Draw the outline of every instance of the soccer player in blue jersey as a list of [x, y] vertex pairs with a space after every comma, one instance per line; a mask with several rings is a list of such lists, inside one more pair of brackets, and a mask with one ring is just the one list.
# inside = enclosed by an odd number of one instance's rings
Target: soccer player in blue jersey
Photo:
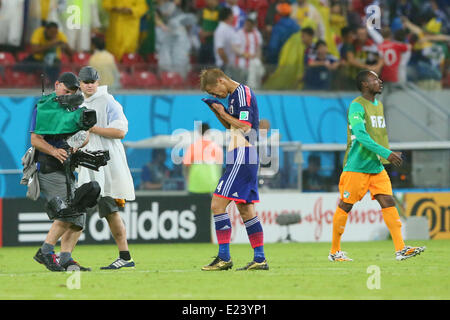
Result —
[[254, 259], [245, 266], [236, 270], [268, 270], [269, 268], [265, 257], [263, 245], [263, 229], [255, 210], [254, 203], [259, 202], [257, 174], [259, 162], [256, 143], [257, 143], [259, 123], [259, 113], [255, 96], [250, 88], [231, 79], [220, 69], [214, 68], [203, 70], [200, 75], [200, 85], [202, 90], [217, 98], [228, 98], [228, 109], [218, 99], [201, 99], [206, 103], [226, 129], [229, 129], [230, 137], [226, 158], [226, 169], [214, 192], [211, 205], [219, 247], [218, 256], [208, 265], [204, 266], [201, 270], [210, 271], [226, 270], [232, 268], [233, 264], [231, 259], [229, 246], [231, 235], [231, 223], [226, 208], [231, 201], [235, 202], [246, 228], [250, 243], [254, 251]]

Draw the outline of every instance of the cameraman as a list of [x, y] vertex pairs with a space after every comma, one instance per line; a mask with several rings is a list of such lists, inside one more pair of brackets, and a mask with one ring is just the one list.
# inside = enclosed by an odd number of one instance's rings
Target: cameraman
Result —
[[125, 200], [131, 201], [135, 199], [134, 184], [127, 162], [125, 151], [121, 141], [125, 136], [128, 130], [128, 122], [123, 112], [122, 106], [107, 91], [107, 86], [99, 86], [99, 76], [97, 70], [90, 66], [85, 66], [79, 71], [80, 87], [85, 99], [83, 106], [96, 111], [97, 117], [97, 124], [90, 129], [90, 140], [86, 147], [90, 150], [104, 149], [109, 150], [110, 160], [107, 166], [101, 168], [98, 172], [81, 167], [78, 176], [78, 185], [95, 180], [101, 185], [101, 197], [98, 202], [98, 208], [99, 216], [106, 219], [119, 250], [119, 257], [109, 265], [101, 268], [110, 270], [134, 268], [135, 264], [129, 252], [125, 226], [119, 213], [119, 207], [124, 207]]
[[[51, 271], [65, 271], [70, 266], [83, 271], [90, 271], [90, 269], [82, 267], [75, 261], [71, 258], [71, 253], [76, 244], [85, 224], [86, 214], [82, 213], [65, 217], [60, 215], [53, 218], [49, 211], [48, 206], [49, 201], [58, 197], [62, 199], [67, 199], [67, 190], [66, 177], [63, 164], [68, 158], [68, 150], [72, 151], [66, 140], [71, 134], [37, 134], [37, 127], [45, 126], [49, 127], [48, 123], [52, 123], [55, 119], [51, 119], [51, 113], [44, 114], [44, 111], [38, 111], [38, 106], [42, 101], [52, 99], [66, 95], [74, 95], [79, 89], [79, 82], [77, 76], [71, 72], [62, 73], [55, 83], [55, 89], [54, 94], [42, 97], [33, 111], [30, 128], [31, 136], [31, 145], [36, 149], [35, 158], [37, 162], [39, 187], [42, 194], [46, 200], [47, 212], [50, 218], [53, 222], [45, 240], [43, 244], [34, 257], [36, 261], [44, 265]], [[54, 250], [56, 243], [61, 237], [61, 254], [58, 262]], [[70, 187], [74, 193], [75, 185], [75, 177], [71, 175]], [[84, 145], [88, 142], [87, 136]]]

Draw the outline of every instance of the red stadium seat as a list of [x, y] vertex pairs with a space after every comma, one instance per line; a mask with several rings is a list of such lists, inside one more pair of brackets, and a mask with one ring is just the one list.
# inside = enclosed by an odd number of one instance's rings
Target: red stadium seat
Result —
[[156, 66], [158, 62], [158, 58], [157, 58], [156, 54], [148, 54], [146, 57], [147, 62], [148, 64]]
[[70, 64], [71, 62], [69, 56], [68, 56], [65, 54], [61, 54], [61, 58], [60, 59], [62, 64]]
[[160, 87], [160, 81], [157, 76], [153, 73], [148, 71], [140, 71], [133, 74], [133, 77], [135, 80], [134, 86], [137, 88], [154, 89], [159, 89]]
[[170, 72], [164, 71], [166, 72], [161, 72], [160, 76], [161, 80], [162, 87], [166, 88], [175, 89], [184, 89], [185, 87], [185, 82], [181, 75], [175, 72]]
[[3, 65], [13, 65], [16, 61], [14, 57], [11, 53], [7, 52], [0, 52], [0, 64]]
[[[63, 64], [62, 63], [61, 68], [60, 72], [62, 73], [67, 72], [74, 72], [74, 70], [71, 64]], [[80, 70], [75, 70], [78, 71]], [[76, 71], [75, 73], [77, 73]]]
[[77, 52], [73, 54], [72, 58], [72, 62], [75, 64], [82, 66], [84, 66], [88, 65], [90, 57], [90, 55], [89, 53], [81, 52]]
[[17, 55], [17, 61], [19, 61], [19, 62], [24, 60], [25, 59], [30, 56], [30, 52], [24, 51], [23, 52], [19, 52]]
[[199, 89], [200, 83], [199, 71], [192, 70], [188, 73], [186, 81], [187, 87], [188, 85], [190, 89]]
[[128, 53], [123, 56], [121, 62], [121, 66], [123, 67], [129, 72], [134, 73], [132, 72], [143, 71], [148, 71], [149, 67], [148, 63], [145, 62], [139, 54], [132, 53]]
[[7, 82], [9, 87], [28, 88], [36, 86], [39, 82], [37, 81], [37, 77], [35, 74], [31, 74], [23, 72], [15, 71], [11, 71], [10, 73], [9, 71], [7, 78]]
[[130, 73], [123, 71], [121, 72], [120, 73], [120, 78], [121, 86], [126, 89], [133, 88], [135, 84], [134, 78]]
[[133, 53], [130, 53], [123, 55], [121, 62], [123, 65], [128, 66], [132, 66], [135, 64], [142, 62], [140, 55]]
[[3, 76], [0, 75], [0, 87], [5, 87], [7, 86], [7, 82], [4, 80]]

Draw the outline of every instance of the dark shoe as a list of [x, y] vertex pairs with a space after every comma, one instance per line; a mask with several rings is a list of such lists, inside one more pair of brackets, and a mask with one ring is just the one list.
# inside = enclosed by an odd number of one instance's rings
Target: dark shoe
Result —
[[57, 262], [57, 258], [54, 253], [48, 254], [43, 254], [41, 250], [41, 248], [39, 248], [39, 249], [34, 257], [34, 260], [41, 264], [44, 264], [48, 270], [58, 272], [67, 271]]
[[115, 270], [123, 268], [129, 270], [135, 269], [135, 264], [133, 260], [134, 259], [127, 260], [129, 261], [119, 258], [112, 263], [108, 266], [102, 267], [99, 269], [104, 270]]
[[69, 260], [69, 261], [62, 265], [63, 269], [64, 267], [66, 271], [91, 271], [91, 268], [81, 266], [79, 263], [72, 259]]

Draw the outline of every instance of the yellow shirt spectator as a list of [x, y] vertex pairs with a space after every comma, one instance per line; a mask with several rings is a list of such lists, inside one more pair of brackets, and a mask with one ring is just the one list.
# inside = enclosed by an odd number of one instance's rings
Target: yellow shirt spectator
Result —
[[103, 0], [103, 8], [109, 12], [109, 26], [106, 35], [106, 49], [114, 55], [119, 62], [121, 60], [123, 55], [127, 53], [135, 53], [137, 50], [139, 42], [140, 28], [140, 21], [142, 16], [147, 12], [148, 8], [146, 0]]
[[62, 52], [61, 48], [64, 43], [67, 47], [67, 38], [63, 32], [59, 31], [57, 27], [52, 27], [48, 28], [44, 27], [40, 27], [35, 30], [31, 38], [31, 44], [33, 47], [33, 58], [38, 61], [43, 61], [46, 53], [55, 52], [57, 58], [61, 59]]

